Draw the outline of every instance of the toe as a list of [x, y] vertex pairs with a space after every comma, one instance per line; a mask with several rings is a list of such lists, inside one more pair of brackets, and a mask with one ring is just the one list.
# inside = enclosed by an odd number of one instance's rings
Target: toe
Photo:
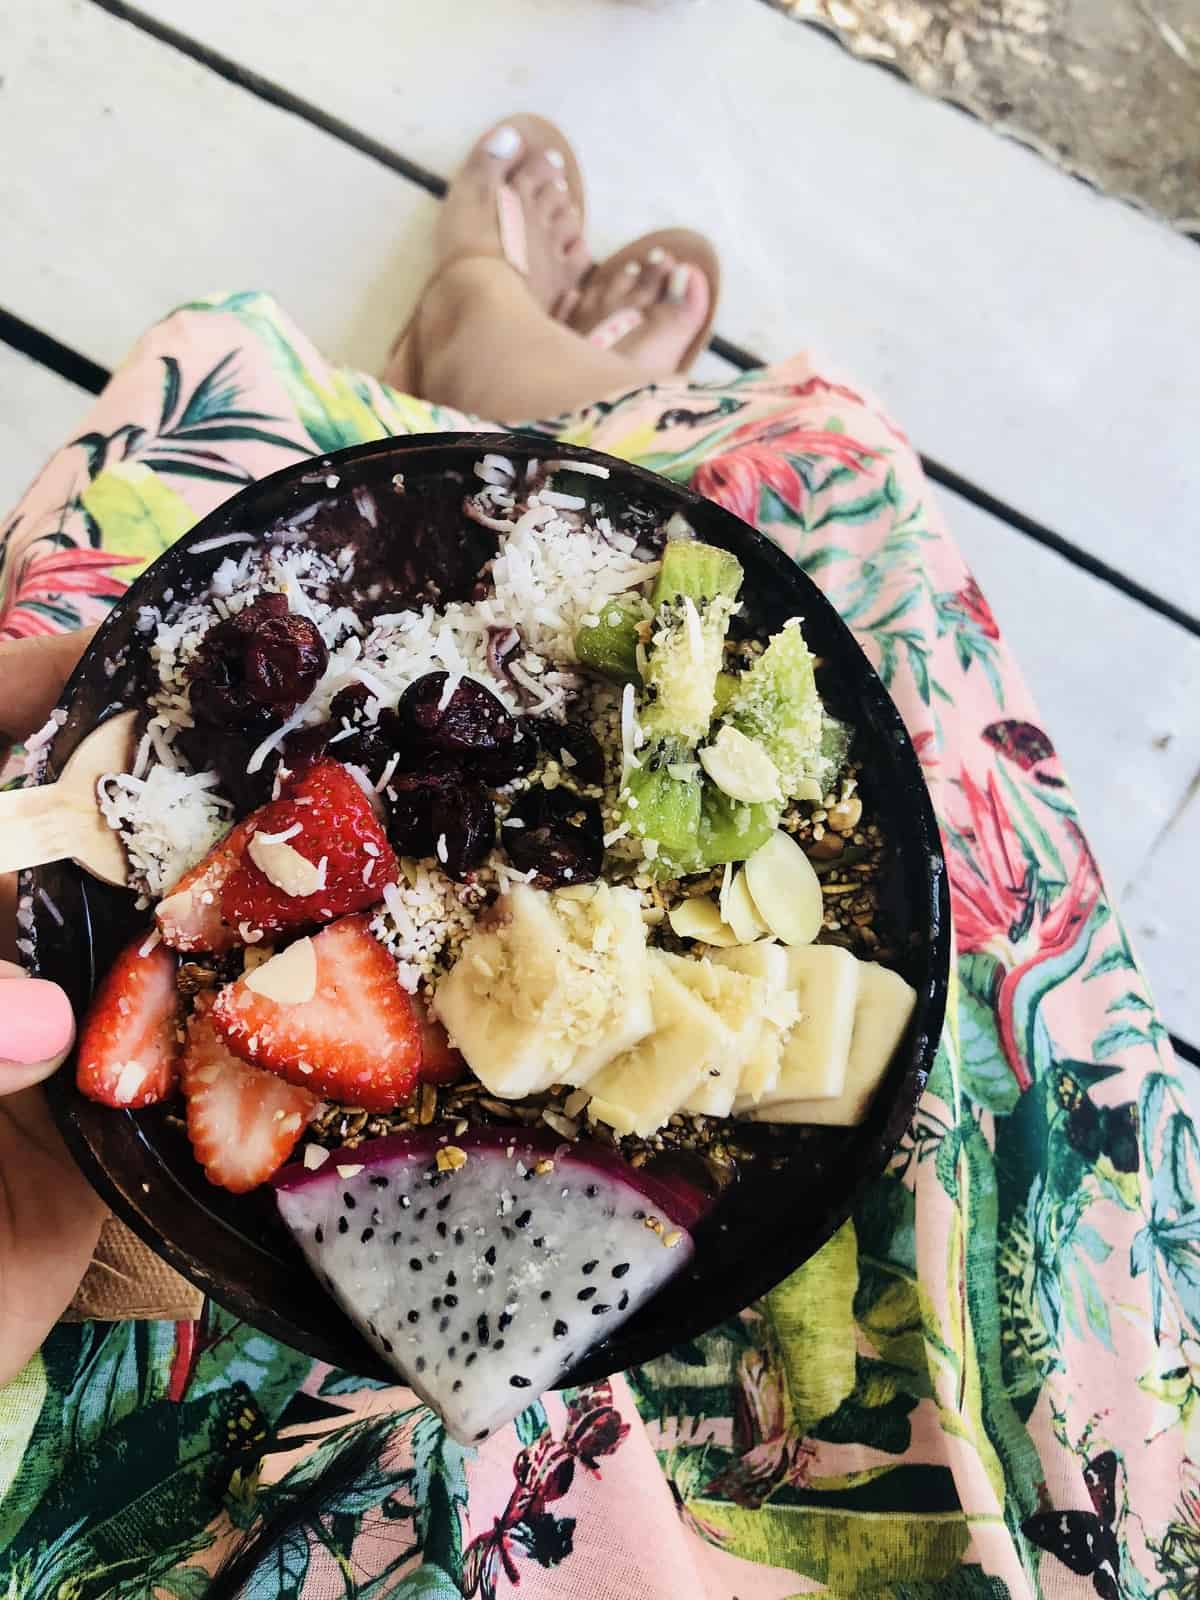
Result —
[[592, 262], [585, 239], [578, 233], [566, 244], [563, 254], [564, 261], [572, 273], [577, 279], [582, 276]]
[[516, 165], [509, 180], [518, 191], [526, 204], [551, 203], [558, 204], [567, 191], [565, 178], [561, 170], [549, 160], [549, 152], [540, 149], [528, 151]]
[[656, 246], [645, 256], [629, 302], [644, 310], [664, 299], [672, 272], [676, 269], [676, 262], [670, 254]]
[[510, 180], [526, 153], [526, 146], [518, 130], [509, 123], [500, 123], [483, 135], [471, 151], [466, 164], [471, 174], [491, 187]]

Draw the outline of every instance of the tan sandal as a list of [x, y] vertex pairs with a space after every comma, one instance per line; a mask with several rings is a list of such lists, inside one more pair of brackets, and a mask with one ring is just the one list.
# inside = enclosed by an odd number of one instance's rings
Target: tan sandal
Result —
[[[620, 273], [628, 262], [644, 262], [655, 249], [668, 252], [682, 264], [702, 272], [708, 283], [709, 303], [705, 321], [686, 349], [677, 370], [681, 374], [687, 372], [707, 343], [715, 320], [720, 287], [720, 264], [715, 249], [706, 237], [692, 230], [679, 228], [666, 228], [643, 235], [590, 269], [588, 276]], [[612, 313], [583, 336], [599, 349], [610, 349], [644, 322], [644, 314], [636, 307], [623, 307]]]
[[[434, 283], [450, 266], [469, 259], [501, 259], [523, 277], [528, 275], [529, 263], [524, 211], [518, 193], [507, 182], [497, 186], [497, 224], [500, 241], [500, 253], [487, 250], [456, 251], [441, 259], [423, 286], [412, 313], [389, 350], [388, 370], [403, 360], [405, 345], [411, 340], [421, 302]], [[562, 175], [580, 218], [580, 233], [584, 232], [585, 192], [582, 171], [572, 146], [555, 123], [534, 113], [518, 113], [505, 117], [475, 143], [467, 158], [468, 163], [488, 140], [496, 141], [508, 129], [515, 131], [525, 148], [543, 151], [556, 150], [562, 154]], [[415, 347], [409, 353], [408, 368], [413, 389], [419, 388], [419, 361]], [[515, 150], [495, 150], [496, 155], [515, 154]], [[460, 181], [462, 167], [450, 184]]]

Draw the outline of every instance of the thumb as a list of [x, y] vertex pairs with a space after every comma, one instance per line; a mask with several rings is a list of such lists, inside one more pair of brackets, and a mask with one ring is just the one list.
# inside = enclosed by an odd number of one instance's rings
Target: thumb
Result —
[[0, 641], [0, 680], [5, 686], [4, 706], [0, 712], [0, 734], [12, 740], [24, 740], [44, 724], [60, 695], [67, 680], [97, 630], [92, 627], [61, 634], [41, 635], [12, 641]]
[[71, 1047], [75, 1035], [74, 1019], [68, 998], [60, 987], [44, 980], [29, 977], [13, 964], [0, 961], [0, 1095], [15, 1093], [47, 1078], [61, 1065]]

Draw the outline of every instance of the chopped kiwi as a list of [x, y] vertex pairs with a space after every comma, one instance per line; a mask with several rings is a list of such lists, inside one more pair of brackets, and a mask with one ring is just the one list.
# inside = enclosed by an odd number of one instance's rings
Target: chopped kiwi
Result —
[[655, 588], [655, 620], [646, 651], [645, 683], [636, 714], [646, 740], [638, 767], [629, 771], [623, 815], [637, 834], [656, 841], [665, 857], [694, 853], [701, 815], [703, 784], [701, 771], [693, 756], [696, 745], [707, 735], [713, 712], [717, 679], [721, 670], [725, 639], [742, 575], [740, 564], [725, 551], [690, 540], [668, 542]]
[[815, 681], [814, 660], [803, 637], [798, 621], [792, 621], [771, 638], [765, 650], [741, 676], [738, 687], [724, 714], [737, 730], [761, 744], [777, 767], [785, 794], [790, 798], [820, 798], [844, 761], [848, 740], [843, 728], [825, 715]]
[[575, 639], [576, 654], [581, 664], [617, 682], [640, 683], [641, 677], [637, 662], [638, 626], [649, 614], [647, 604], [637, 596], [621, 595], [606, 601], [597, 614], [599, 621], [595, 626], [582, 625], [578, 630]]
[[741, 587], [743, 570], [736, 557], [723, 549], [690, 539], [670, 540], [665, 547], [652, 598], [655, 607], [687, 597], [699, 605], [720, 598], [735, 599]]

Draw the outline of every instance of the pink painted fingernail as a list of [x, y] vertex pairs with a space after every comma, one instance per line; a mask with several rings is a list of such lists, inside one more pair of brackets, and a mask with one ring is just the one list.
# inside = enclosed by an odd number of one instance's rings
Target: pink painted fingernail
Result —
[[[63, 991], [55, 984], [40, 979], [18, 978], [0, 982], [0, 1063], [9, 1062], [27, 1065], [52, 1059], [69, 1048], [74, 1030], [74, 1021], [69, 1001]], [[0, 1076], [0, 1090], [4, 1082]]]

